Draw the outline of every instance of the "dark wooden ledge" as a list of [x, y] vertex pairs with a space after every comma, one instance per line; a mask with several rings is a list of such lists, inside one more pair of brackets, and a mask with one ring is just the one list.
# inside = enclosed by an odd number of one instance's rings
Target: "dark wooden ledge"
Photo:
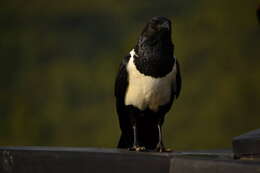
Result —
[[256, 160], [234, 160], [232, 152], [230, 150], [210, 151], [178, 152], [165, 153], [143, 152], [142, 153], [132, 152], [125, 150], [111, 149], [89, 148], [52, 147], [0, 147], [0, 172], [7, 173], [53, 173], [51, 172], [64, 173], [70, 172], [77, 173], [85, 173], [83, 172], [94, 173], [108, 172], [115, 173], [142, 173], [146, 172], [153, 173], [199, 173], [220, 172], [227, 173], [234, 172], [239, 173], [241, 172], [260, 173], [260, 162]]

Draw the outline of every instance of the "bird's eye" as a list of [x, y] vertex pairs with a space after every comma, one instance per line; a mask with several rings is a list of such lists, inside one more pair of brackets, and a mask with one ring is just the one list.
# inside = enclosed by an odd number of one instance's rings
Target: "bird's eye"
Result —
[[155, 30], [157, 29], [155, 21], [154, 23], [152, 23], [151, 22], [150, 27]]

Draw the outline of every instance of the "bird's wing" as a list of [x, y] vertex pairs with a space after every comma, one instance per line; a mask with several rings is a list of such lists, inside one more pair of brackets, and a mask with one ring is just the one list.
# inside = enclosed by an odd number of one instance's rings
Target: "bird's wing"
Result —
[[182, 82], [180, 70], [180, 66], [178, 61], [176, 58], [176, 81], [175, 79], [173, 90], [174, 88], [174, 94], [177, 99], [181, 91]]
[[114, 92], [116, 99], [116, 104], [118, 113], [120, 113], [124, 106], [124, 102], [126, 90], [127, 90], [128, 82], [128, 76], [126, 68], [128, 62], [130, 58], [130, 55], [129, 55], [125, 57], [124, 57], [120, 65], [119, 70], [117, 74], [116, 80], [115, 83], [115, 88]]

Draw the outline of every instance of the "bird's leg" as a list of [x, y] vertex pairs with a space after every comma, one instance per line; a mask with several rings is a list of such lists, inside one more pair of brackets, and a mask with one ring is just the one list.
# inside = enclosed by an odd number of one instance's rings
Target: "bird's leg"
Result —
[[162, 141], [162, 136], [161, 125], [159, 124], [157, 125], [158, 129], [158, 141], [159, 139], [157, 146], [156, 147], [156, 151], [162, 152], [166, 149], [165, 148]]
[[132, 141], [132, 147], [129, 148], [130, 151], [144, 151], [145, 149], [146, 148], [142, 147], [139, 145], [138, 134], [137, 122], [138, 116], [137, 117], [138, 113], [138, 109], [137, 111], [135, 108], [131, 108], [133, 109], [130, 109], [130, 115], [129, 113], [130, 123], [132, 127], [133, 133], [131, 141]]
[[161, 152], [170, 152], [171, 150], [170, 149], [166, 149], [164, 146], [162, 139], [162, 132], [161, 125], [159, 124], [157, 125], [158, 129], [158, 134], [159, 132], [158, 137], [159, 140], [158, 143], [156, 147], [156, 151]]
[[133, 146], [137, 146], [137, 138], [136, 125], [133, 125], [133, 127], [134, 139]]
[[137, 134], [136, 124], [134, 124], [133, 127], [133, 137], [134, 141], [133, 142], [133, 146], [128, 150], [135, 151], [145, 151], [145, 147], [141, 147], [139, 144]]

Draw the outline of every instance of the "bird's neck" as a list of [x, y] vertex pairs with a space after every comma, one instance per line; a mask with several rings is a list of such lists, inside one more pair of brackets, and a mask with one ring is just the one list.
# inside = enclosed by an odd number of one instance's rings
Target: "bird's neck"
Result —
[[134, 58], [134, 62], [138, 70], [145, 75], [146, 75], [158, 78], [159, 77], [163, 77], [165, 76], [172, 71], [172, 68], [174, 64], [174, 60], [173, 56], [174, 46], [171, 41], [172, 40], [164, 40], [153, 44], [149, 43], [143, 43], [139, 42], [136, 47], [135, 50], [138, 56]]

